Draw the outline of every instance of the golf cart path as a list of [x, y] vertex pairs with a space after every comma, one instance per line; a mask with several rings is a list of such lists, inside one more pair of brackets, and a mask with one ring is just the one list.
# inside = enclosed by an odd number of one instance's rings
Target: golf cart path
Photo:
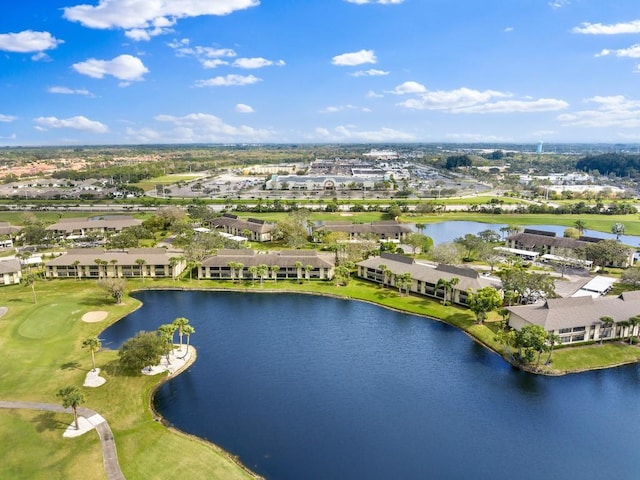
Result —
[[[126, 480], [120, 468], [118, 461], [116, 447], [112, 432], [106, 420], [94, 411], [83, 407], [77, 407], [78, 415], [87, 419], [94, 425], [98, 433], [102, 447], [106, 475], [109, 480]], [[33, 410], [72, 413], [71, 408], [64, 408], [60, 405], [34, 402], [6, 401], [0, 401], [0, 408], [9, 409], [29, 409]], [[98, 421], [93, 420], [98, 418]]]

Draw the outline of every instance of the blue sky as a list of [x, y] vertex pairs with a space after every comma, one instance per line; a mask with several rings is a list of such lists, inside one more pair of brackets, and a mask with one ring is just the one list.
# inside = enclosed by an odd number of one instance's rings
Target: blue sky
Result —
[[323, 0], [13, 0], [0, 20], [0, 145], [144, 144], [148, 143], [491, 142], [585, 142], [634, 143], [640, 141], [640, 13], [636, 0]]

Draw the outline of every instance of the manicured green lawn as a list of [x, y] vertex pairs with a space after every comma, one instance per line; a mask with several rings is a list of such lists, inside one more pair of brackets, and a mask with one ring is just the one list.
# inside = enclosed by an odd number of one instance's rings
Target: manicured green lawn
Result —
[[636, 362], [640, 361], [640, 347], [630, 345], [620, 342], [608, 342], [601, 345], [593, 345], [586, 347], [576, 347], [559, 349], [554, 351], [552, 358], [552, 363], [551, 367], [552, 371], [559, 373], [579, 371], [605, 367], [605, 366]]
[[[56, 390], [67, 385], [81, 385], [91, 365], [90, 353], [80, 347], [83, 339], [100, 333], [108, 325], [139, 306], [139, 301], [126, 295], [124, 305], [116, 306], [89, 280], [38, 281], [36, 288], [38, 303], [34, 304], [30, 287], [12, 286], [0, 288], [0, 306], [7, 306], [9, 311], [0, 321], [0, 350], [6, 353], [0, 375], [0, 394], [3, 399], [57, 403]], [[82, 388], [86, 398], [85, 406], [97, 411], [109, 421], [117, 443], [120, 463], [128, 480], [168, 478], [176, 471], [185, 479], [242, 479], [250, 476], [227, 458], [225, 453], [208, 443], [172, 430], [155, 421], [149, 407], [150, 394], [161, 378], [130, 374], [119, 369], [116, 351], [104, 350], [97, 353], [96, 361], [108, 383], [98, 389]], [[61, 428], [73, 419], [71, 415], [18, 411], [0, 411], [0, 478], [62, 478], [67, 479], [104, 478], [101, 454], [95, 431], [74, 439], [61, 439]], [[244, 291], [267, 292], [287, 291], [334, 296], [376, 303], [391, 308], [440, 319], [460, 328], [482, 343], [499, 352], [502, 348], [494, 340], [494, 324], [476, 325], [472, 313], [465, 309], [447, 306], [421, 297], [400, 295], [397, 290], [354, 279], [344, 288], [329, 282], [266, 281], [263, 286], [249, 281], [234, 284], [227, 281], [148, 279], [128, 281], [128, 289], [161, 288], [237, 289]], [[572, 371], [640, 360], [640, 348], [614, 343], [586, 348], [570, 348], [555, 350], [552, 369], [559, 372]], [[85, 312], [105, 309], [110, 315], [101, 323], [85, 323], [80, 320]]]
[[[37, 304], [33, 303], [31, 289], [20, 286], [3, 287], [0, 291], [0, 305], [9, 307], [8, 313], [0, 319], [0, 348], [5, 355], [0, 373], [0, 396], [5, 400], [40, 401], [58, 404], [57, 390], [68, 385], [81, 385], [91, 365], [90, 353], [80, 347], [85, 337], [99, 334], [107, 325], [137, 307], [139, 302], [127, 296], [125, 306], [116, 306], [90, 281], [63, 280], [59, 281], [41, 281], [36, 284]], [[149, 392], [161, 378], [127, 374], [117, 367], [117, 352], [105, 350], [97, 353], [97, 364], [108, 383], [98, 389], [82, 388], [86, 398], [85, 406], [97, 411], [108, 420], [115, 436], [121, 466], [127, 479], [146, 479], [169, 478], [175, 471], [195, 479], [244, 479], [250, 477], [213, 446], [197, 439], [174, 432], [154, 420], [148, 406]], [[69, 479], [104, 478], [101, 449], [95, 431], [74, 439], [63, 439], [60, 424], [72, 421], [72, 415], [56, 414], [56, 422], [43, 420], [46, 414], [0, 410], [0, 478], [52, 478]], [[85, 323], [80, 320], [85, 312], [104, 309], [110, 313], [106, 321], [98, 323]], [[30, 420], [41, 417], [35, 424]]]

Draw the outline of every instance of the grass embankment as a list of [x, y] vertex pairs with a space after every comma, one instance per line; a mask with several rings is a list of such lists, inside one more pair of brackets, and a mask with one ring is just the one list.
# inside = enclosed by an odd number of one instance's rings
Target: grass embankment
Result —
[[[0, 305], [9, 307], [8, 313], [0, 319], [0, 347], [5, 354], [0, 372], [0, 396], [5, 400], [37, 401], [59, 404], [61, 400], [55, 396], [57, 390], [67, 385], [81, 385], [91, 365], [90, 353], [80, 347], [84, 338], [98, 334], [109, 323], [138, 307], [138, 302], [128, 296], [123, 306], [113, 305], [96, 286], [94, 281], [40, 281], [36, 286], [38, 304], [33, 303], [31, 289], [20, 286], [3, 287], [0, 291]], [[149, 392], [161, 378], [127, 374], [118, 369], [116, 351], [100, 351], [97, 355], [97, 364], [108, 383], [98, 389], [82, 388], [86, 398], [85, 406], [95, 410], [108, 420], [115, 436], [120, 463], [127, 480], [168, 478], [170, 472], [178, 472], [186, 478], [213, 479], [247, 479], [249, 475], [229, 460], [225, 454], [203, 441], [174, 432], [155, 421], [148, 407]], [[0, 413], [0, 478], [67, 479], [105, 478], [100, 445], [96, 432], [91, 432], [74, 439], [62, 439], [62, 433], [72, 419], [71, 415], [5, 410]], [[100, 323], [81, 322], [82, 314], [94, 310], [105, 310], [109, 312], [108, 320]]]

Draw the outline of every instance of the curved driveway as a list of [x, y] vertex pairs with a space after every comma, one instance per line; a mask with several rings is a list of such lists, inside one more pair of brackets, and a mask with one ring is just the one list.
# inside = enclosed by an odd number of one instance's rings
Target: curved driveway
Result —
[[[94, 411], [83, 407], [78, 407], [78, 415], [88, 419], [99, 419], [99, 422], [92, 422], [97, 430], [101, 442], [106, 473], [108, 480], [126, 480], [120, 468], [118, 461], [115, 443], [112, 432], [106, 420]], [[73, 413], [70, 408], [64, 408], [59, 405], [45, 403], [10, 401], [0, 401], [0, 408], [11, 409], [26, 409], [69, 413]]]

